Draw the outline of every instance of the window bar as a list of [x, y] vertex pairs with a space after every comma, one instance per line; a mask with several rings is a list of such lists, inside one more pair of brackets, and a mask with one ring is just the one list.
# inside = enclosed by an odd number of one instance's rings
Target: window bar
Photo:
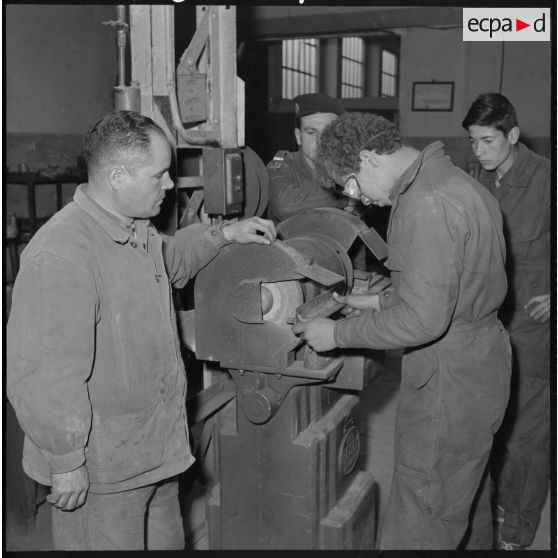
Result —
[[290, 65], [291, 45], [290, 41], [285, 41], [286, 47], [285, 51], [286, 61], [285, 67], [287, 82], [286, 80], [287, 92], [287, 98], [292, 94], [292, 79], [291, 70], [289, 69]]
[[294, 65], [293, 63], [295, 46], [293, 42], [289, 40], [289, 68], [290, 66], [289, 73], [289, 95], [292, 99], [294, 92], [294, 75], [292, 69]]
[[[295, 55], [293, 61], [293, 68], [298, 70], [300, 62], [300, 45], [297, 39], [294, 43], [295, 47]], [[296, 78], [294, 87], [293, 92], [293, 96], [299, 95], [299, 75], [298, 71], [294, 71], [295, 78]]]
[[[304, 65], [303, 70], [307, 72], [309, 68], [309, 46], [305, 41], [304, 48]], [[304, 88], [303, 92], [306, 93], [308, 92], [308, 76], [306, 73], [304, 81]]]
[[310, 93], [312, 92], [312, 83], [313, 79], [312, 66], [312, 60], [313, 56], [312, 47], [310, 43], [308, 46], [307, 44], [307, 52], [308, 62], [307, 69], [309, 73], [308, 78], [308, 87], [307, 92]]

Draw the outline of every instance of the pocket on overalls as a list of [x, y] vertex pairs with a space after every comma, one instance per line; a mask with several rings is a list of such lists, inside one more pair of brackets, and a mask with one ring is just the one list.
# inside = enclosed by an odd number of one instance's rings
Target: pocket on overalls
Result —
[[437, 355], [436, 347], [430, 346], [407, 350], [403, 358], [402, 369], [402, 382], [412, 386], [416, 389], [422, 389], [430, 380], [438, 368]]

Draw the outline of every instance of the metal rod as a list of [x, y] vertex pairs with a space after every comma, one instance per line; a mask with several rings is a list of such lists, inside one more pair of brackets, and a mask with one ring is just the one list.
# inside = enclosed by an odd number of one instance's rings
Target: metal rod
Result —
[[126, 38], [125, 5], [117, 5], [117, 24], [118, 28], [117, 33], [118, 57], [119, 70], [118, 81], [119, 87], [125, 87], [125, 60]]

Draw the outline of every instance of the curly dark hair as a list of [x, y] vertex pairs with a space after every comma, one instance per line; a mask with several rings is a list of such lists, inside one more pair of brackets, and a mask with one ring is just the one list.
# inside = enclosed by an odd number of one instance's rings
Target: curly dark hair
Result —
[[360, 163], [359, 153], [362, 149], [373, 151], [379, 154], [391, 154], [407, 144], [393, 123], [383, 117], [370, 113], [350, 112], [341, 115], [324, 129], [320, 136], [317, 155], [317, 165], [320, 176], [328, 176], [338, 180], [340, 176], [358, 171]]
[[164, 131], [150, 118], [132, 111], [115, 111], [103, 115], [90, 129], [85, 136], [84, 145], [84, 155], [88, 171], [115, 163], [126, 163], [133, 166], [141, 163], [150, 153], [150, 133], [158, 133], [165, 137]]
[[516, 112], [510, 101], [504, 96], [498, 93], [485, 93], [479, 95], [470, 107], [468, 112], [462, 123], [463, 128], [467, 129], [473, 125], [490, 127], [503, 132], [506, 136], [512, 128], [518, 126], [518, 122]]

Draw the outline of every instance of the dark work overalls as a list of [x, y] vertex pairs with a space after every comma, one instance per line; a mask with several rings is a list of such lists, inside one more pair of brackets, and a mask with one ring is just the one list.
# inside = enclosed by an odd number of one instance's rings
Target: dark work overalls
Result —
[[504, 541], [526, 547], [532, 543], [549, 489], [550, 467], [550, 320], [541, 323], [531, 318], [524, 306], [533, 297], [550, 293], [550, 161], [534, 153], [519, 143], [517, 157], [509, 171], [502, 178], [498, 188], [495, 184], [495, 172], [482, 172], [480, 179], [499, 202], [504, 218], [504, 227], [507, 244], [508, 295], [500, 311], [500, 318], [509, 332], [513, 350], [513, 370], [510, 400], [502, 427], [496, 439], [494, 456], [496, 464], [497, 504], [505, 510], [501, 536]]
[[508, 336], [495, 315], [506, 294], [505, 249], [501, 213], [495, 200], [482, 185], [454, 166], [444, 152], [442, 142], [436, 142], [426, 148], [395, 185], [388, 234], [388, 266], [394, 287], [392, 300], [378, 312], [365, 312], [361, 316], [338, 321], [335, 328], [337, 346], [385, 349], [405, 348], [395, 430], [395, 461], [393, 479], [387, 510], [381, 520], [382, 530], [380, 549], [419, 550], [456, 549], [465, 535], [473, 500], [486, 470], [495, 434], [501, 424], [508, 400], [511, 371], [511, 351]]

